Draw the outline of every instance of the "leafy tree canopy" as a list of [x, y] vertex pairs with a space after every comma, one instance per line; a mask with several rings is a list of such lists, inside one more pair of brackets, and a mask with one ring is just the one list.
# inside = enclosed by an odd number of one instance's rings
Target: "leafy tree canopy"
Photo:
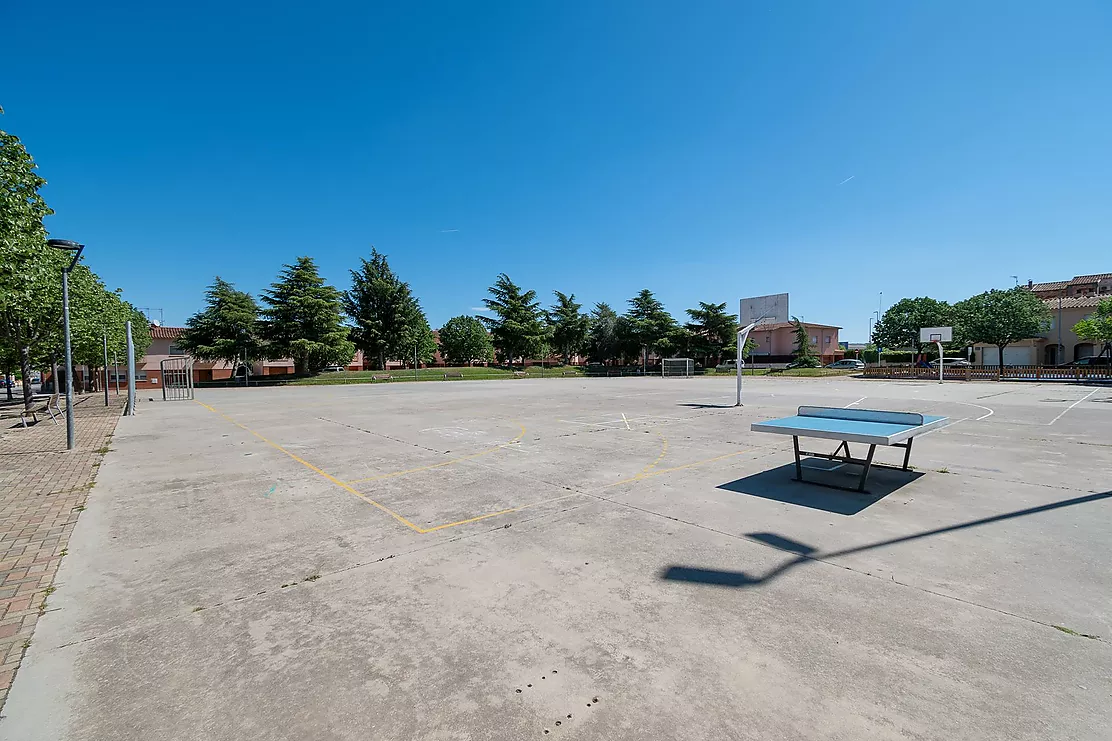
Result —
[[267, 320], [263, 327], [263, 337], [267, 344], [266, 355], [271, 358], [293, 358], [296, 373], [315, 373], [329, 365], [347, 365], [355, 354], [355, 346], [348, 338], [348, 328], [342, 324], [340, 292], [325, 283], [311, 257], [299, 257], [296, 263], [284, 266], [279, 278], [261, 297], [266, 306], [262, 313]]
[[1019, 340], [1037, 337], [1049, 328], [1051, 316], [1050, 311], [1040, 298], [1025, 287], [1019, 286], [1008, 290], [993, 289], [956, 303], [954, 313], [966, 341], [997, 345], [1000, 363], [1003, 366], [1003, 352], [1007, 345]]
[[439, 331], [441, 353], [450, 363], [469, 365], [476, 360], [488, 362], [493, 359], [493, 346], [489, 335], [482, 322], [473, 316], [462, 315], [451, 318]]
[[187, 320], [185, 329], [177, 341], [179, 347], [196, 357], [209, 361], [222, 360], [234, 366], [243, 359], [248, 363], [263, 356], [263, 349], [259, 334], [259, 306], [251, 294], [235, 289], [233, 285], [217, 276], [206, 292], [206, 307]]
[[1093, 314], [1080, 321], [1073, 326], [1074, 333], [1081, 339], [1101, 344], [1102, 353], [1107, 350], [1112, 351], [1112, 310], [1112, 297], [1100, 302]]
[[955, 313], [953, 307], [946, 302], [926, 297], [902, 299], [889, 307], [874, 328], [871, 340], [880, 347], [891, 349], [914, 347], [917, 354], [922, 352], [924, 343], [920, 339], [920, 329], [928, 327], [953, 326]]
[[605, 303], [597, 303], [590, 316], [587, 343], [587, 350], [588, 356], [592, 361], [605, 363], [619, 360], [621, 356], [620, 347], [620, 339], [618, 335], [618, 323], [619, 317], [612, 307]]

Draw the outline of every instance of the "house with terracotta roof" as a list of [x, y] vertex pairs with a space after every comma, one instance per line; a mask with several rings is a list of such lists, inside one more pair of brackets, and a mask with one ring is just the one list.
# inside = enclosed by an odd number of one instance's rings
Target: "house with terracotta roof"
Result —
[[[751, 332], [749, 339], [757, 344], [750, 355], [750, 363], [771, 363], [790, 362], [794, 358], [795, 346], [794, 324], [790, 322], [759, 323]], [[845, 357], [845, 351], [841, 346], [839, 340], [840, 327], [818, 323], [802, 322], [808, 334], [812, 348], [825, 365]]]
[[[1077, 276], [1070, 280], [1040, 283], [1028, 282], [1027, 288], [1040, 297], [1051, 312], [1052, 319], [1050, 328], [1040, 336], [1020, 341], [1008, 346], [1004, 352], [1004, 365], [1056, 365], [1099, 355], [1103, 349], [1093, 342], [1079, 338], [1073, 333], [1073, 325], [1091, 315], [1102, 300], [1112, 298], [1112, 273], [1091, 275]], [[975, 363], [986, 365], [999, 365], [999, 353], [995, 346], [977, 343], [973, 348]]]

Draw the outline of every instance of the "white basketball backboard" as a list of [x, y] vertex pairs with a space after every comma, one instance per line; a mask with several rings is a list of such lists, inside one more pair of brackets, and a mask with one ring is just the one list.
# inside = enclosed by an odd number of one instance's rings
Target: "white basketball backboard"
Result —
[[739, 323], [743, 327], [755, 322], [761, 324], [783, 322], [787, 322], [789, 315], [789, 294], [781, 293], [772, 295], [744, 298], [740, 300]]
[[920, 342], [952, 342], [952, 327], [929, 327], [920, 329]]

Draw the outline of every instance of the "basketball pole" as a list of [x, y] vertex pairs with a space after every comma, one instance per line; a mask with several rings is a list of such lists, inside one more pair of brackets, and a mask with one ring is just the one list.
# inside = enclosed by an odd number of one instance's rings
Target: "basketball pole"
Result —
[[943, 371], [944, 367], [943, 356], [943, 349], [942, 342], [939, 340], [934, 342], [938, 348], [939, 366], [939, 383], [942, 384], [943, 382]]
[[[735, 406], [739, 407], [743, 406], [742, 399], [742, 381], [744, 365], [743, 354], [744, 347], [750, 333], [758, 322], [754, 322], [739, 330], [737, 336], [737, 371], [736, 394], [736, 401]], [[761, 321], [763, 318], [756, 320]]]

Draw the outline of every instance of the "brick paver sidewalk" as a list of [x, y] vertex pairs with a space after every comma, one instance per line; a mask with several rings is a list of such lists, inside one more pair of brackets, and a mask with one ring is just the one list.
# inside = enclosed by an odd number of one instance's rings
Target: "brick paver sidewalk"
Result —
[[29, 643], [39, 616], [45, 611], [52, 584], [69, 539], [122, 410], [123, 398], [110, 397], [110, 406], [105, 407], [101, 395], [79, 396], [74, 407], [76, 423], [76, 450], [66, 452], [66, 429], [63, 417], [56, 426], [40, 414], [41, 422], [28, 428], [0, 428], [0, 706], [1, 710], [18, 666]]

